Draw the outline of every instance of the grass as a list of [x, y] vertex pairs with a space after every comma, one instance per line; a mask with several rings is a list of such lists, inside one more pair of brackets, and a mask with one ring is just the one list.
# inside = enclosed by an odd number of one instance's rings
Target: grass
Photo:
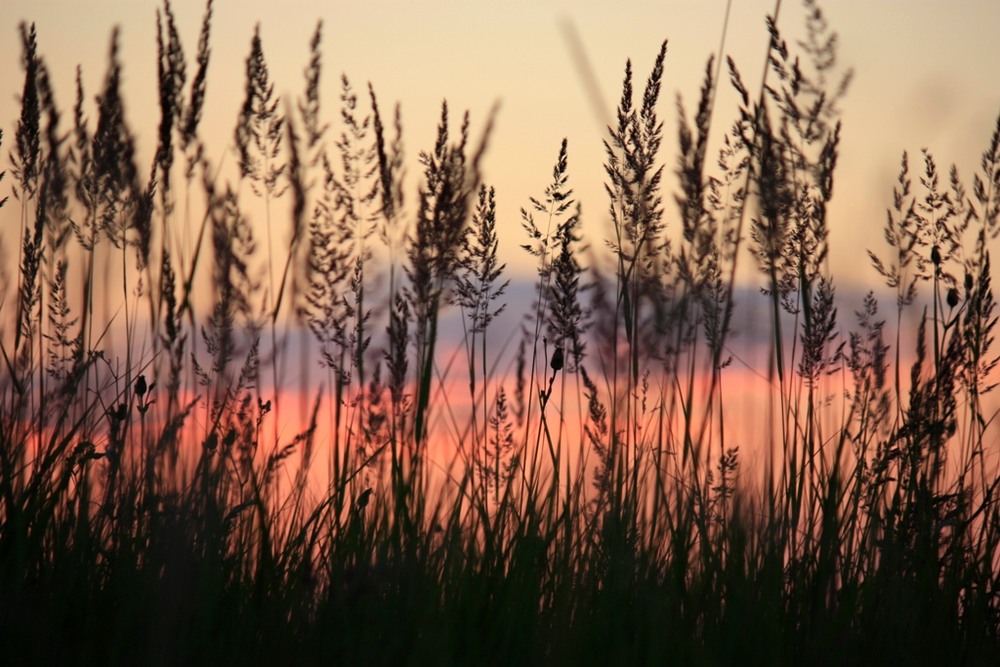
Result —
[[[420, 153], [416, 198], [406, 199], [401, 111], [386, 116], [373, 87], [360, 96], [346, 76], [340, 80], [339, 123], [330, 126], [320, 101], [323, 27], [317, 24], [301, 97], [291, 104], [275, 98], [259, 30], [253, 36], [234, 142], [240, 172], [227, 181], [199, 132], [213, 26], [208, 2], [191, 75], [169, 2], [157, 13], [160, 122], [154, 161], [144, 171], [122, 109], [116, 33], [93, 122], [80, 78], [72, 115], [57, 109], [33, 26], [21, 26], [24, 84], [7, 182], [20, 227], [1, 238], [18, 271], [5, 282], [0, 385], [0, 617], [6, 661], [29, 664], [267, 662], [490, 664], [941, 663], [995, 664], [1000, 656], [1000, 524], [995, 415], [987, 407], [996, 376], [990, 246], [1000, 232], [1000, 118], [969, 186], [954, 168], [944, 176], [927, 150], [916, 176], [905, 153], [885, 224], [886, 246], [868, 253], [885, 286], [874, 286], [845, 325], [826, 260], [842, 100], [851, 79], [837, 70], [835, 37], [814, 1], [805, 1], [806, 39], [789, 47], [772, 18], [764, 78], [755, 89], [726, 61], [739, 106], [715, 162], [708, 152], [724, 58], [710, 60], [692, 119], [679, 101], [678, 154], [661, 154], [660, 86], [669, 60], [665, 41], [643, 85], [627, 63], [617, 113], [606, 138], [607, 241], [584, 240], [565, 139], [556, 154], [551, 181], [522, 208], [523, 247], [537, 262], [533, 301], [513, 342], [495, 331], [512, 283], [499, 254], [498, 190], [483, 178], [492, 114], [478, 131], [467, 113], [457, 127], [443, 104], [434, 147]], [[738, 263], [757, 265], [769, 328], [769, 383], [759, 411], [768, 446], [758, 471], [748, 465], [725, 409]], [[293, 364], [321, 374], [321, 386], [280, 387]], [[673, 213], [663, 200], [664, 168], [673, 159], [678, 180]], [[306, 396], [299, 433], [289, 433], [292, 391]], [[445, 316], [461, 323], [457, 354], [446, 349]], [[904, 314], [916, 310], [920, 325], [913, 342], [904, 337]], [[877, 295], [894, 294], [888, 330]], [[248, 217], [256, 198], [264, 199], [264, 225]]]

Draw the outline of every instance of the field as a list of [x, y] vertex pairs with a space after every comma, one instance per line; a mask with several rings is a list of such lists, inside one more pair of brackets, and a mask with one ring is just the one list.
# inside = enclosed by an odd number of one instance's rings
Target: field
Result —
[[[215, 26], [208, 1], [195, 49], [185, 53], [169, 1], [156, 13], [159, 120], [150, 164], [124, 118], [117, 31], [111, 36], [105, 81], [96, 93], [78, 84], [73, 107], [59, 108], [34, 24], [22, 24], [20, 116], [0, 140], [9, 160], [0, 191], [0, 564], [0, 638], [5, 664], [847, 664], [997, 664], [1000, 659], [1000, 485], [991, 253], [1000, 232], [1000, 120], [983, 130], [983, 154], [970, 179], [938, 165], [931, 150], [902, 158], [884, 218], [884, 243], [863, 256], [884, 280], [846, 304], [829, 269], [830, 216], [849, 73], [838, 64], [836, 36], [816, 2], [804, 1], [805, 40], [787, 40], [771, 20], [767, 60], [755, 81], [722, 52], [706, 63], [703, 83], [678, 130], [675, 155], [663, 151], [662, 87], [669, 60], [665, 41], [647, 73], [624, 66], [620, 96], [605, 137], [605, 238], [583, 234], [569, 143], [553, 138], [551, 175], [514, 221], [498, 219], [497, 190], [483, 166], [497, 109], [461, 116], [443, 103], [434, 146], [415, 152], [421, 173], [409, 175], [401, 108], [383, 104], [376, 87], [325, 79], [323, 24], [316, 25], [302, 91], [292, 102], [276, 94], [259, 32], [251, 39], [227, 172], [201, 129]], [[767, 351], [766, 386], [746, 415], [738, 373], [745, 345]], [[507, 270], [499, 243], [521, 245], [537, 268], [529, 277]], [[735, 328], [738, 309], [752, 309], [764, 334], [747, 343]], [[737, 109], [715, 110], [719, 88], [736, 93]], [[320, 101], [331, 87], [339, 91], [333, 110]], [[756, 283], [739, 279], [749, 263]], [[665, 191], [670, 169], [680, 187]]]

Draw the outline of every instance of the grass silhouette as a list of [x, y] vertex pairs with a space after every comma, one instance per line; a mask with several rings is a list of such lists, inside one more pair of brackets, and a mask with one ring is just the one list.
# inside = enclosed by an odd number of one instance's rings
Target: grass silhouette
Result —
[[[842, 100], [851, 79], [837, 69], [836, 39], [815, 2], [805, 0], [806, 38], [792, 47], [771, 18], [765, 73], [758, 90], [747, 84], [731, 58], [724, 62], [739, 105], [715, 163], [708, 152], [724, 55], [709, 60], [693, 118], [679, 101], [678, 154], [664, 157], [658, 104], [669, 52], [665, 41], [644, 84], [626, 63], [620, 101], [605, 141], [608, 240], [590, 245], [582, 236], [567, 140], [557, 150], [550, 183], [521, 210], [522, 246], [538, 262], [530, 302], [513, 342], [492, 328], [510, 302], [512, 279], [499, 258], [498, 191], [483, 175], [493, 113], [477, 132], [468, 113], [457, 127], [444, 103], [433, 148], [419, 153], [420, 177], [414, 201], [406, 200], [402, 112], [385, 115], [372, 85], [361, 96], [343, 75], [336, 126], [320, 105], [322, 24], [315, 27], [302, 97], [284, 106], [274, 95], [259, 29], [253, 36], [233, 145], [240, 173], [228, 182], [206, 148], [200, 127], [211, 51], [212, 2], [206, 6], [191, 78], [169, 1], [157, 12], [159, 123], [153, 163], [143, 170], [123, 110], [117, 32], [93, 120], [86, 117], [81, 75], [68, 130], [32, 26], [21, 25], [24, 83], [4, 206], [15, 209], [20, 228], [0, 238], [18, 265], [0, 341], [0, 602], [6, 663], [175, 663], [228, 662], [653, 664], [924, 662], [994, 664], [1000, 656], [1000, 513], [994, 417], [983, 398], [995, 387], [994, 305], [989, 247], [1000, 232], [1000, 118], [969, 186], [953, 167], [944, 177], [928, 150], [915, 177], [904, 153], [884, 228], [885, 246], [868, 256], [896, 300], [892, 342], [873, 287], [855, 313], [854, 331], [842, 338], [835, 284], [826, 262]], [[768, 445], [760, 472], [749, 470], [724, 405], [740, 261], [754, 261], [763, 280], [759, 305], [769, 324], [769, 390], [759, 410]], [[287, 434], [284, 377], [298, 349], [316, 349], [323, 388], [306, 387], [302, 432]], [[461, 323], [457, 371], [442, 348], [445, 315]], [[921, 308], [912, 365], [904, 346], [904, 313]], [[680, 185], [670, 214], [662, 188], [667, 159], [673, 160]], [[513, 374], [498, 371], [507, 342], [515, 349]], [[255, 225], [248, 212], [263, 197], [265, 224]]]

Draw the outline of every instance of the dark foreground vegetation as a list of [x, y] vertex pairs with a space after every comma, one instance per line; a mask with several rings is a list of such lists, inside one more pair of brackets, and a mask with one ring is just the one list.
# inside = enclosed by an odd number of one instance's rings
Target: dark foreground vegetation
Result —
[[[583, 242], [564, 141], [548, 184], [524, 207], [519, 240], [538, 262], [536, 288], [507, 374], [495, 326], [510, 278], [498, 257], [496, 194], [479, 169], [492, 122], [453, 124], [445, 106], [434, 146], [421, 154], [415, 196], [404, 187], [402, 119], [342, 77], [335, 126], [320, 103], [322, 26], [317, 26], [303, 94], [287, 104], [275, 95], [258, 32], [246, 63], [246, 90], [230, 146], [238, 166], [229, 175], [205, 146], [200, 128], [210, 56], [211, 2], [191, 61], [183, 50], [169, 2], [157, 13], [160, 120], [154, 161], [143, 167], [122, 111], [117, 33], [96, 105], [80, 82], [72, 110], [58, 108], [33, 26], [22, 25], [24, 85], [5, 184], [3, 296], [0, 387], [0, 641], [4, 664], [721, 664], [947, 664], [1000, 662], [1000, 515], [995, 414], [985, 407], [995, 380], [995, 308], [988, 248], [1000, 231], [1000, 122], [969, 182], [956, 169], [941, 174], [928, 151], [912, 166], [904, 155], [885, 223], [886, 246], [869, 254], [895, 301], [881, 310], [874, 291], [844, 321], [827, 267], [828, 221], [840, 132], [838, 107], [850, 79], [838, 73], [835, 40], [814, 2], [806, 0], [804, 39], [788, 44], [772, 19], [766, 76], [758, 83], [743, 79], [733, 61], [709, 60], [693, 116], [680, 112], [678, 155], [661, 155], [660, 92], [666, 43], [647, 77], [635, 78], [629, 65], [606, 145], [608, 241]], [[754, 305], [770, 320], [770, 393], [760, 397], [760, 424], [770, 443], [758, 471], [748, 467], [724, 412], [737, 262], [755, 262], [763, 288]], [[299, 330], [315, 342], [309, 408], [297, 434], [284, 427], [298, 413], [281, 387], [300, 354], [289, 343]], [[717, 157], [708, 151], [719, 79], [738, 92], [739, 106]], [[447, 312], [464, 324], [459, 364], [442, 353], [440, 322]], [[664, 164], [676, 169], [678, 191], [664, 202]], [[898, 324], [916, 308], [920, 328], [906, 337]]]

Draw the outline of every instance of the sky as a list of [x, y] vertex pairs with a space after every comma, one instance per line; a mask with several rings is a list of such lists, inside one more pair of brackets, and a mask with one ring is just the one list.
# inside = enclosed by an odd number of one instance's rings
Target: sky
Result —
[[[727, 0], [521, 1], [450, 0], [335, 2], [312, 0], [217, 0], [213, 24], [212, 53], [204, 126], [212, 158], [232, 161], [232, 129], [242, 98], [244, 64], [255, 23], [260, 23], [265, 54], [278, 93], [292, 100], [301, 94], [309, 41], [318, 19], [324, 20], [324, 105], [330, 118], [336, 112], [338, 77], [344, 72], [360, 92], [371, 81], [385, 110], [400, 102], [408, 157], [432, 146], [441, 100], [447, 99], [456, 125], [462, 110], [470, 110], [474, 137], [478, 135], [494, 102], [501, 104], [485, 163], [485, 180], [497, 187], [502, 253], [512, 267], [528, 270], [532, 262], [521, 249], [519, 209], [545, 188], [563, 136], [569, 140], [570, 175], [592, 243], [599, 244], [606, 224], [603, 163], [604, 116], [617, 104], [626, 58], [632, 58], [637, 82], [645, 79], [662, 40], [669, 42], [660, 112], [666, 127], [664, 162], [672, 172], [677, 93], [692, 110], [707, 57], [718, 50], [727, 8]], [[835, 0], [820, 5], [840, 39], [840, 69], [854, 68], [854, 82], [842, 106], [844, 125], [831, 219], [831, 270], [841, 285], [875, 280], [859, 248], [881, 248], [881, 229], [902, 152], [929, 148], [943, 166], [954, 162], [969, 179], [1000, 111], [1000, 82], [995, 75], [1000, 51], [994, 28], [1000, 24], [1000, 4], [992, 0]], [[3, 13], [7, 36], [0, 41], [0, 124], [12, 138], [20, 84], [18, 22], [36, 22], [41, 50], [53, 75], [58, 103], [69, 110], [75, 94], [75, 67], [80, 64], [88, 97], [92, 100], [103, 80], [111, 28], [120, 25], [126, 112], [143, 149], [150, 155], [157, 121], [155, 78], [155, 0], [5, 0]], [[734, 0], [725, 45], [751, 87], [758, 85], [767, 35], [763, 18], [774, 11], [775, 0]], [[204, 2], [176, 0], [173, 4], [189, 63], [193, 60]], [[591, 102], [567, 38], [568, 29], [576, 32], [606, 106], [603, 112]], [[800, 2], [783, 0], [778, 25], [790, 40], [801, 33], [803, 11]], [[732, 117], [736, 97], [725, 84], [719, 98], [716, 143]], [[407, 185], [411, 194], [417, 185], [418, 169], [411, 163]], [[667, 218], [676, 217], [668, 179]]]
[[[348, 75], [358, 93], [373, 84], [384, 113], [400, 102], [408, 162], [406, 189], [411, 212], [419, 175], [415, 155], [432, 147], [442, 100], [447, 99], [456, 127], [463, 109], [471, 112], [473, 138], [479, 138], [491, 108], [500, 105], [483, 168], [486, 182], [496, 187], [502, 258], [514, 272], [529, 276], [535, 262], [519, 247], [524, 241], [518, 211], [547, 187], [562, 138], [568, 138], [570, 184], [582, 206], [585, 234], [592, 247], [602, 247], [607, 223], [603, 145], [606, 121], [618, 101], [626, 59], [632, 58], [637, 88], [641, 88], [663, 39], [669, 42], [660, 108], [666, 134], [663, 157], [668, 173], [665, 191], [668, 230], [677, 218], [672, 196], [677, 95], [693, 110], [707, 59], [717, 51], [725, 27], [725, 54], [732, 56], [752, 91], [758, 86], [768, 39], [764, 17], [775, 10], [775, 0], [734, 0], [726, 23], [727, 0], [508, 0], [330, 1], [310, 0], [216, 0], [212, 31], [212, 55], [203, 130], [211, 160], [234, 170], [233, 128], [243, 98], [244, 70], [254, 26], [259, 22], [266, 59], [277, 92], [290, 102], [301, 96], [310, 40], [318, 20], [323, 19], [323, 103], [328, 120], [336, 117], [340, 73]], [[943, 171], [953, 162], [969, 182], [1000, 112], [1000, 42], [994, 35], [1000, 23], [1000, 3], [995, 0], [829, 0], [820, 5], [840, 39], [839, 70], [854, 69], [853, 83], [841, 107], [844, 126], [830, 219], [830, 269], [841, 292], [856, 295], [879, 281], [863, 250], [883, 250], [882, 229], [903, 150], [908, 151], [916, 174], [920, 148], [930, 148]], [[5, 134], [2, 163], [8, 170], [22, 77], [17, 26], [22, 21], [36, 23], [39, 43], [69, 128], [77, 64], [82, 68], [91, 124], [97, 121], [93, 101], [103, 82], [112, 27], [120, 26], [126, 115], [138, 141], [143, 165], [151, 160], [157, 124], [155, 0], [4, 0], [0, 25], [0, 124]], [[191, 72], [204, 5], [200, 0], [176, 0], [173, 4]], [[777, 25], [791, 42], [802, 33], [803, 13], [800, 2], [783, 0]], [[733, 118], [737, 95], [723, 82], [717, 105], [713, 147]], [[594, 103], [567, 35], [576, 34], [602, 103]], [[748, 370], [759, 375], [763, 361]]]

